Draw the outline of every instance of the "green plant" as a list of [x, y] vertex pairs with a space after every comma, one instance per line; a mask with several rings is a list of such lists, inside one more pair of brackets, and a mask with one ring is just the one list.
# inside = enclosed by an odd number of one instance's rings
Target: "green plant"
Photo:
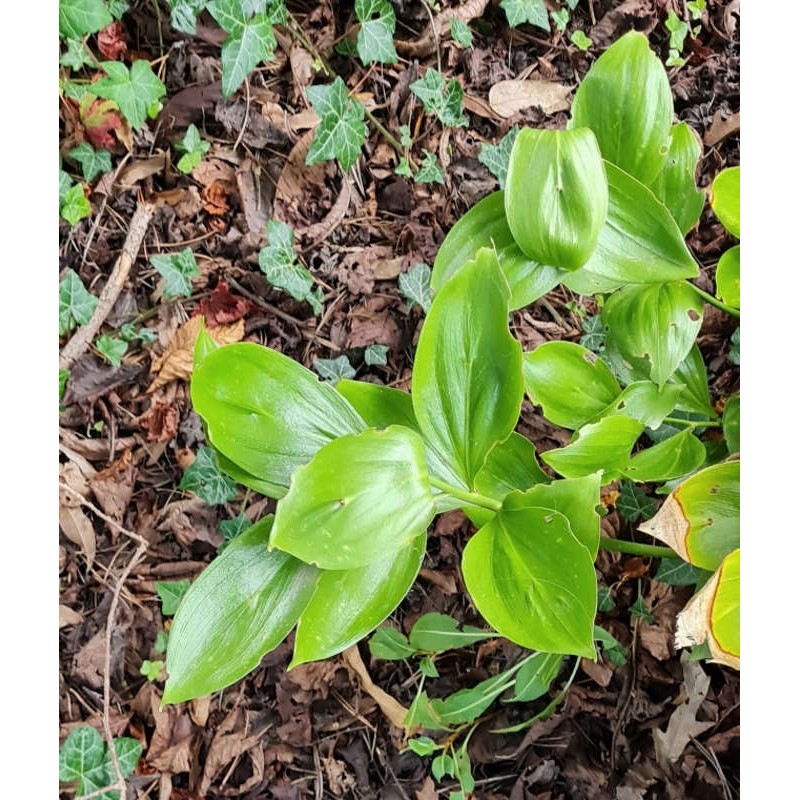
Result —
[[[434, 295], [419, 336], [410, 394], [344, 378], [331, 387], [282, 354], [247, 342], [219, 348], [203, 333], [198, 340], [190, 394], [221, 466], [236, 482], [278, 501], [276, 511], [240, 534], [191, 586], [178, 611], [170, 634], [164, 702], [177, 702], [212, 692], [243, 677], [296, 626], [292, 666], [338, 654], [376, 628], [400, 604], [421, 566], [428, 526], [437, 513], [461, 507], [477, 528], [462, 554], [463, 581], [478, 611], [497, 633], [538, 654], [598, 658], [595, 619], [599, 594], [594, 564], [599, 547], [658, 558], [677, 557], [717, 576], [696, 597], [705, 596], [718, 648], [713, 657], [738, 665], [738, 461], [705, 444], [704, 431], [725, 426], [710, 401], [706, 369], [696, 341], [706, 300], [737, 316], [739, 311], [693, 286], [699, 270], [683, 236], [697, 221], [692, 140], [675, 127], [667, 75], [642, 34], [628, 33], [599, 57], [577, 91], [567, 132], [520, 133], [511, 151], [506, 188], [480, 201], [453, 227], [438, 252], [430, 282]], [[598, 300], [603, 338], [601, 355], [571, 341], [548, 342], [525, 354], [509, 331], [508, 314], [560, 285]], [[673, 494], [640, 530], [659, 536], [668, 527], [658, 515], [689, 508], [685, 531], [667, 547], [600, 536], [600, 488], [622, 479]], [[569, 445], [537, 455], [533, 444], [515, 431], [525, 394], [551, 423], [574, 432]], [[637, 508], [647, 507], [639, 495], [630, 493]]]
[[197, 128], [194, 124], [190, 124], [182, 140], [176, 144], [176, 150], [182, 154], [177, 163], [177, 168], [182, 172], [187, 174], [200, 164], [203, 156], [210, 149], [210, 142], [204, 141], [201, 137]]

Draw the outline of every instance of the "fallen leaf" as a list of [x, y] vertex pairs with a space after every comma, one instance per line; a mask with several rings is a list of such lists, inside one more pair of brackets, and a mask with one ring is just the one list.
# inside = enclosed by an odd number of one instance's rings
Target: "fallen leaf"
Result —
[[181, 706], [167, 706], [162, 711], [159, 707], [160, 699], [157, 692], [153, 691], [150, 698], [150, 711], [155, 722], [155, 727], [146, 756], [146, 762], [157, 771], [173, 773], [190, 772], [197, 754], [195, 729], [185, 709]]
[[707, 147], [711, 147], [717, 144], [728, 136], [740, 130], [740, 112], [737, 112], [726, 119], [723, 118], [721, 110], [717, 110], [714, 115], [708, 129], [703, 136], [703, 142]]
[[114, 21], [98, 32], [97, 37], [97, 46], [103, 56], [108, 60], [119, 60], [120, 56], [127, 52], [126, 32], [124, 27], [120, 21]]
[[583, 657], [581, 660], [581, 670], [590, 677], [594, 682], [603, 687], [608, 687], [612, 679], [614, 670], [606, 664], [592, 661]]
[[294, 42], [291, 47], [289, 55], [290, 64], [295, 84], [299, 87], [305, 87], [312, 83], [314, 76], [314, 59], [309, 52], [296, 42]]
[[490, 89], [488, 98], [490, 106], [500, 117], [507, 118], [519, 111], [536, 105], [547, 115], [570, 109], [570, 104], [567, 98], [572, 91], [571, 87], [556, 81], [532, 80], [505, 80], [494, 84]]
[[63, 604], [59, 604], [59, 622], [58, 627], [60, 628], [81, 623], [83, 620], [83, 615], [69, 607]]
[[101, 689], [103, 685], [103, 677], [105, 658], [105, 627], [103, 627], [78, 651], [74, 658], [71, 677], [79, 682], [93, 689]]
[[429, 776], [424, 779], [421, 789], [415, 791], [416, 800], [437, 800], [439, 795], [435, 788], [435, 785], [433, 781]]
[[155, 402], [138, 420], [139, 425], [147, 432], [147, 441], [152, 442], [170, 442], [177, 434], [180, 417], [178, 409], [173, 405], [160, 402]]
[[272, 206], [275, 185], [278, 173], [270, 164], [264, 165], [247, 157], [236, 171], [236, 178], [241, 204], [249, 230], [264, 240], [267, 225], [272, 215]]
[[213, 216], [221, 216], [226, 214], [230, 209], [227, 200], [227, 193], [225, 185], [219, 181], [215, 181], [204, 188], [201, 194], [204, 201], [203, 209], [209, 214]]
[[322, 758], [323, 769], [327, 778], [328, 787], [335, 796], [340, 797], [354, 789], [356, 785], [355, 777], [348, 771], [345, 763], [332, 757]]
[[238, 296], [234, 296], [230, 291], [226, 281], [220, 281], [210, 295], [202, 299], [193, 315], [204, 315], [208, 329], [237, 322], [245, 316], [252, 308], [251, 300]]
[[168, 164], [166, 151], [158, 151], [157, 154], [149, 157], [135, 160], [128, 166], [122, 170], [117, 180], [120, 187], [125, 188], [131, 188], [141, 181], [156, 174], [161, 174], [165, 172]]
[[377, 704], [388, 720], [398, 728], [404, 728], [404, 720], [408, 713], [408, 709], [388, 694], [382, 689], [374, 684], [359, 653], [357, 644], [344, 651], [343, 655], [345, 661], [357, 675], [362, 689], [368, 693]]
[[61, 505], [59, 509], [59, 523], [62, 531], [69, 540], [80, 546], [87, 560], [87, 567], [92, 565], [96, 551], [96, 539], [93, 525], [82, 509]]
[[91, 488], [102, 510], [112, 518], [120, 522], [132, 498], [137, 471], [133, 463], [131, 450], [126, 449], [119, 459], [103, 470], [97, 473], [90, 481]]

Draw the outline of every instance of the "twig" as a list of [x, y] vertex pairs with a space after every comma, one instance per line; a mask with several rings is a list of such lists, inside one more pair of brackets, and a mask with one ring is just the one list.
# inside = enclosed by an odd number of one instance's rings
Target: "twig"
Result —
[[97, 306], [89, 322], [78, 330], [64, 347], [59, 358], [60, 369], [68, 369], [81, 354], [86, 350], [113, 307], [126, 281], [143, 241], [148, 226], [154, 212], [154, 205], [147, 203], [140, 203], [137, 207], [131, 222], [123, 248], [106, 285], [101, 293]]
[[249, 77], [245, 78], [246, 101], [245, 112], [241, 128], [233, 147], [234, 152], [237, 150], [242, 140], [248, 124], [251, 104], [251, 97], [249, 83]]

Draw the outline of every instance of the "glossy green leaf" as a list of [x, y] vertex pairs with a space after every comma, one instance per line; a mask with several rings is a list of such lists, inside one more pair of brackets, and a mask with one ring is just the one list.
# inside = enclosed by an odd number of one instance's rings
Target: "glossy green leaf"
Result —
[[630, 417], [640, 422], [651, 429], [657, 429], [676, 406], [684, 388], [682, 385], [669, 383], [660, 388], [654, 383], [650, 381], [637, 381], [628, 385], [614, 401], [604, 410], [600, 416], [606, 416], [618, 414]]
[[609, 47], [592, 66], [577, 89], [572, 107], [571, 127], [590, 127], [595, 133], [603, 157], [646, 184], [651, 182], [662, 169], [669, 146], [673, 112], [672, 95], [666, 71], [656, 55], [651, 51], [646, 35], [631, 30]]
[[740, 246], [737, 245], [728, 249], [721, 257], [718, 263], [715, 276], [717, 288], [717, 295], [722, 302], [735, 308], [740, 308]]
[[698, 469], [705, 460], [706, 452], [702, 443], [693, 433], [691, 428], [688, 428], [633, 456], [628, 465], [623, 471], [625, 477], [640, 483], [664, 481], [686, 475]]
[[298, 467], [308, 462], [321, 447], [337, 437], [364, 429], [363, 421], [342, 396], [332, 387], [319, 381], [313, 373], [291, 359], [273, 350], [250, 343], [237, 343], [211, 351], [193, 373], [191, 384], [192, 402], [195, 410], [206, 423], [209, 442], [233, 464], [263, 482], [288, 488], [290, 477]]
[[590, 553], [575, 537], [565, 516], [548, 508], [502, 509], [470, 539], [463, 554], [462, 569], [466, 586], [481, 615], [502, 635], [524, 647], [548, 652], [578, 655], [593, 658], [595, 653], [592, 635], [597, 598], [594, 568]]
[[740, 449], [740, 396], [736, 395], [729, 398], [726, 403], [723, 413], [722, 420], [723, 431], [728, 449], [731, 454], [738, 453]]
[[583, 477], [600, 470], [604, 471], [603, 480], [607, 482], [618, 477], [627, 466], [632, 448], [644, 429], [643, 425], [637, 421], [625, 416], [608, 416], [595, 423], [586, 425], [578, 431], [574, 440], [567, 446], [542, 453], [540, 458], [561, 475], [567, 478], [576, 478]]
[[482, 199], [457, 221], [448, 233], [440, 247], [435, 260], [431, 277], [431, 287], [435, 293], [439, 292], [446, 281], [472, 259], [481, 247], [493, 248], [512, 293], [508, 309], [513, 310], [524, 307], [545, 294], [556, 286], [565, 272], [554, 267], [540, 264], [528, 258], [519, 248], [514, 239], [506, 219], [504, 193], [499, 190]]
[[270, 481], [261, 479], [249, 472], [245, 470], [218, 451], [217, 458], [220, 469], [237, 483], [249, 488], [267, 497], [278, 499], [284, 496], [288, 489], [288, 485], [277, 484]]
[[389, 616], [406, 596], [416, 577], [424, 558], [427, 536], [422, 530], [410, 546], [385, 554], [365, 566], [350, 570], [321, 572], [318, 585], [308, 605], [300, 616], [295, 637], [294, 653], [290, 668], [306, 662], [324, 659], [341, 652], [367, 635]]
[[396, 629], [390, 626], [385, 626], [378, 629], [369, 641], [370, 652], [373, 657], [386, 660], [401, 660], [416, 654], [416, 650], [409, 644], [406, 636]]
[[557, 677], [564, 659], [561, 654], [538, 652], [521, 667], [515, 678], [514, 691], [514, 702], [531, 702], [546, 694], [553, 680]]
[[655, 195], [669, 210], [684, 235], [698, 222], [705, 204], [705, 192], [697, 187], [695, 175], [702, 152], [702, 143], [696, 132], [685, 121], [672, 126], [670, 147], [663, 167], [650, 186]]
[[369, 427], [381, 428], [391, 425], [401, 425], [416, 430], [418, 426], [414, 415], [411, 395], [407, 392], [385, 386], [364, 381], [341, 379], [336, 385], [336, 390], [345, 397]]
[[640, 373], [649, 371], [649, 378], [661, 388], [689, 353], [702, 323], [703, 302], [684, 280], [662, 284], [624, 287], [606, 301], [602, 315], [606, 333], [607, 348], [615, 350]]
[[706, 417], [716, 417], [716, 412], [710, 402], [708, 375], [702, 355], [696, 343], [690, 349], [686, 357], [678, 366], [668, 381], [672, 384], [683, 386], [676, 408], [683, 411], [696, 413]]
[[419, 337], [412, 387], [412, 397], [415, 414], [426, 441], [450, 467], [456, 480], [471, 488], [493, 445], [508, 438], [518, 419], [523, 391], [521, 346], [508, 330], [508, 287], [492, 251], [481, 249], [476, 258], [450, 279], [436, 296]]
[[716, 177], [711, 186], [711, 206], [717, 217], [726, 229], [735, 237], [740, 238], [740, 166], [723, 169]]
[[474, 687], [460, 690], [442, 699], [435, 698], [429, 701], [431, 714], [436, 721], [445, 726], [454, 726], [472, 722], [486, 710], [496, 698], [508, 688], [508, 676], [502, 672], [481, 682]]
[[738, 660], [740, 653], [740, 550], [737, 548], [724, 559], [719, 569], [720, 574], [716, 594], [712, 606], [710, 630], [719, 648]]
[[111, 100], [117, 103], [122, 113], [134, 129], [140, 130], [152, 108], [166, 93], [166, 88], [145, 59], [133, 61], [130, 69], [118, 61], [105, 61], [100, 64], [107, 76], [92, 84], [92, 90], [97, 96]]
[[660, 202], [649, 188], [608, 161], [605, 166], [609, 190], [608, 214], [594, 251], [584, 267], [565, 276], [562, 282], [573, 291], [586, 295], [610, 291], [630, 283], [661, 283], [682, 278], [693, 278], [699, 274], [699, 268], [685, 242], [681, 231], [668, 209]]
[[170, 631], [166, 663], [169, 675], [163, 695], [163, 703], [176, 703], [210, 694], [237, 681], [258, 665], [264, 654], [278, 645], [290, 631], [313, 594], [318, 578], [318, 570], [280, 551], [268, 551], [267, 545], [273, 520], [270, 515], [233, 540], [194, 582], [181, 603]]
[[640, 525], [639, 530], [653, 536], [668, 545], [684, 560], [709, 571], [716, 570], [724, 557], [739, 546], [740, 526], [740, 465], [737, 460], [713, 465], [702, 470], [681, 483], [670, 494], [654, 518]]
[[597, 556], [600, 533], [600, 516], [597, 510], [600, 502], [601, 473], [597, 472], [578, 478], [567, 478], [539, 484], [524, 492], [514, 492], [507, 495], [504, 506], [510, 509], [518, 509], [535, 507], [559, 512], [569, 520], [571, 530], [576, 539], [585, 547], [593, 559]]
[[504, 198], [507, 221], [517, 245], [531, 259], [563, 269], [574, 270], [582, 267], [594, 250], [608, 212], [608, 187], [603, 162], [594, 134], [587, 128], [560, 130], [523, 128], [515, 140], [510, 157]]
[[468, 119], [462, 111], [463, 93], [463, 88], [460, 82], [455, 78], [445, 79], [444, 75], [433, 67], [429, 67], [421, 78], [410, 84], [408, 89], [422, 101], [426, 113], [435, 114], [444, 126], [451, 127], [459, 127], [468, 125]]
[[466, 647], [477, 642], [492, 638], [496, 638], [497, 634], [492, 631], [483, 630], [467, 624], [460, 628], [458, 621], [447, 615], [436, 612], [430, 612], [419, 618], [412, 628], [409, 634], [409, 642], [418, 651], [438, 653], [451, 649]]
[[574, 430], [579, 428], [600, 414], [617, 399], [621, 389], [606, 364], [594, 353], [580, 345], [565, 341], [553, 341], [542, 344], [532, 351], [524, 353], [523, 362], [525, 390], [533, 403], [541, 406], [544, 416], [554, 424]]
[[341, 437], [325, 445], [307, 465], [298, 468], [292, 477], [289, 493], [278, 504], [270, 545], [324, 569], [348, 570], [366, 565], [412, 544], [433, 519], [434, 511], [422, 438], [412, 430], [395, 425], [384, 429], [369, 429], [359, 434]]

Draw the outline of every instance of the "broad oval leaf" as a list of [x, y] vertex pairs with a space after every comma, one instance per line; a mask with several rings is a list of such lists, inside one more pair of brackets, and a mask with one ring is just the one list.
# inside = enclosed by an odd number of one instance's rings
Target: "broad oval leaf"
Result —
[[608, 299], [602, 312], [607, 348], [616, 350], [639, 373], [648, 372], [651, 380], [661, 388], [689, 353], [702, 323], [703, 303], [692, 287], [682, 280], [663, 284], [624, 287]]
[[523, 354], [523, 366], [525, 390], [533, 403], [541, 406], [544, 416], [555, 424], [574, 430], [579, 428], [603, 412], [620, 394], [620, 387], [609, 369], [599, 356], [582, 346], [575, 343], [563, 341], [553, 341], [542, 344], [534, 350]]
[[608, 187], [602, 158], [594, 135], [590, 129], [556, 130], [523, 128], [515, 140], [510, 157], [504, 198], [507, 221], [516, 242], [525, 254], [536, 261], [569, 270], [579, 269], [585, 263], [595, 248], [608, 211]]
[[526, 256], [516, 243], [507, 222], [503, 191], [497, 191], [482, 199], [457, 221], [448, 233], [440, 247], [435, 260], [431, 277], [431, 287], [435, 294], [454, 274], [475, 257], [475, 253], [482, 247], [493, 248], [510, 289], [509, 311], [526, 306], [552, 289], [558, 284], [564, 272], [554, 267], [537, 263]]
[[430, 612], [419, 618], [409, 633], [409, 642], [416, 650], [437, 653], [456, 648], [465, 647], [480, 641], [492, 638], [496, 638], [497, 634], [493, 631], [486, 631], [466, 624], [461, 630], [458, 621], [447, 615], [436, 612]]
[[711, 206], [717, 217], [726, 229], [737, 238], [740, 238], [740, 166], [723, 169], [716, 177], [711, 186]]
[[692, 473], [702, 465], [706, 457], [706, 450], [702, 443], [693, 433], [690, 427], [660, 442], [633, 456], [623, 472], [624, 476], [636, 482], [659, 482], [676, 478]]
[[[191, 387], [192, 405], [205, 422], [209, 441], [230, 463], [264, 483], [265, 488], [270, 484], [288, 488], [291, 476], [298, 467], [308, 462], [321, 447], [337, 437], [364, 430], [364, 422], [342, 396], [330, 385], [320, 382], [312, 372], [293, 360], [273, 350], [250, 343], [236, 343], [207, 353], [192, 375]], [[280, 497], [276, 492], [268, 496]]]
[[539, 652], [523, 664], [516, 676], [514, 688], [514, 702], [530, 702], [546, 694], [553, 680], [557, 677], [564, 659], [561, 654]]
[[466, 586], [481, 615], [502, 635], [521, 646], [536, 650], [594, 658], [593, 628], [597, 597], [597, 586], [592, 558], [589, 552], [575, 537], [565, 516], [548, 508], [504, 509], [471, 537], [463, 554], [462, 569]]
[[578, 431], [574, 440], [567, 446], [542, 453], [540, 458], [561, 475], [567, 478], [580, 478], [598, 471], [603, 471], [603, 480], [607, 482], [618, 477], [627, 466], [632, 448], [644, 429], [644, 425], [628, 416], [608, 416], [598, 422], [586, 425]]
[[295, 636], [294, 654], [289, 668], [307, 662], [328, 658], [343, 651], [360, 640], [374, 629], [392, 613], [409, 591], [419, 571], [425, 552], [427, 537], [424, 531], [419, 533], [410, 546], [382, 556], [365, 566], [350, 570], [334, 571], [322, 571], [316, 590], [300, 617]]
[[678, 366], [669, 380], [671, 384], [684, 386], [676, 406], [680, 410], [701, 415], [705, 417], [716, 417], [717, 413], [711, 403], [709, 393], [708, 376], [703, 357], [696, 343], [690, 348], [686, 357]]
[[724, 557], [739, 546], [740, 526], [740, 465], [737, 460], [713, 465], [702, 470], [681, 483], [670, 494], [653, 518], [639, 526], [639, 530], [664, 542], [686, 561], [709, 571], [716, 570]]
[[697, 187], [695, 175], [702, 152], [702, 143], [696, 132], [685, 121], [672, 126], [670, 147], [663, 167], [650, 186], [655, 195], [669, 210], [684, 235], [696, 224], [699, 219], [705, 204], [705, 193]]
[[309, 463], [295, 471], [288, 493], [278, 504], [270, 545], [324, 569], [349, 570], [366, 565], [412, 544], [435, 516], [422, 439], [412, 430], [394, 425], [384, 429], [369, 429], [359, 434], [344, 436], [325, 445]]
[[658, 58], [651, 50], [646, 35], [631, 30], [608, 48], [592, 66], [577, 89], [572, 107], [571, 127], [590, 127], [595, 134], [603, 157], [645, 183], [650, 183], [661, 171], [668, 149], [673, 113], [672, 95], [666, 71]]
[[725, 437], [729, 453], [734, 454], [739, 452], [740, 448], [740, 396], [736, 395], [729, 398], [726, 403], [724, 409], [722, 419], [723, 432]]
[[717, 290], [717, 295], [722, 302], [735, 308], [740, 308], [740, 246], [737, 245], [728, 249], [721, 257], [718, 263], [715, 275]]
[[655, 429], [659, 427], [663, 421], [675, 408], [684, 389], [684, 385], [669, 383], [660, 388], [651, 381], [637, 381], [628, 385], [620, 394], [599, 416], [622, 415], [630, 417], [640, 422], [648, 428]]
[[262, 657], [281, 642], [292, 628], [314, 592], [319, 571], [283, 552], [266, 549], [274, 519], [270, 515], [236, 537], [193, 583], [181, 602], [170, 630], [166, 662], [169, 675], [163, 695], [163, 703], [176, 703], [210, 694], [237, 681], [257, 666]]
[[494, 253], [482, 248], [473, 262], [466, 265], [447, 282], [435, 297], [419, 338], [412, 382], [412, 398], [416, 418], [426, 441], [450, 467], [456, 480], [471, 489], [493, 446], [508, 437], [518, 420], [523, 390], [521, 346], [508, 330], [508, 289]]

